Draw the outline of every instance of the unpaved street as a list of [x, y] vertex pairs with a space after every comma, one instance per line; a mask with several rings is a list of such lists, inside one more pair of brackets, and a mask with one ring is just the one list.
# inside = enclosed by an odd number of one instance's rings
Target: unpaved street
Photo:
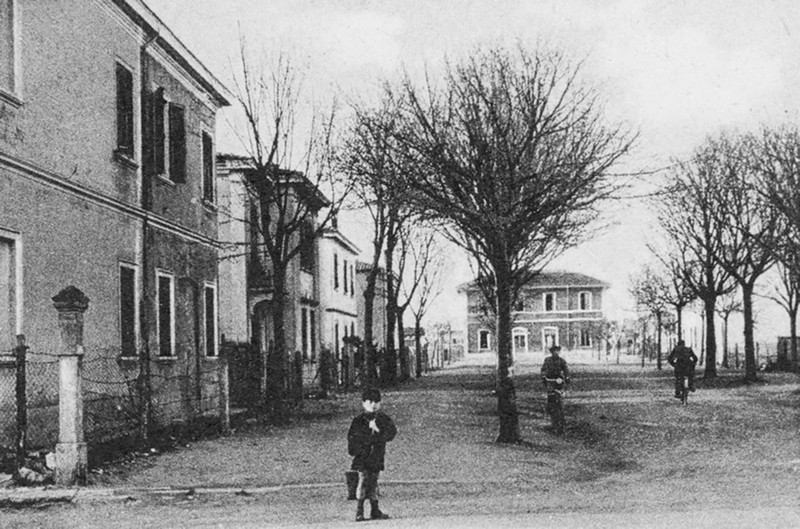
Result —
[[[394, 517], [384, 527], [496, 526], [521, 527], [671, 527], [691, 524], [696, 527], [795, 527], [800, 516], [800, 447], [796, 437], [800, 421], [800, 385], [795, 375], [765, 373], [760, 384], [743, 385], [739, 373], [725, 373], [711, 385], [701, 382], [687, 409], [671, 397], [670, 373], [647, 367], [574, 365], [574, 383], [567, 397], [567, 433], [559, 438], [548, 432], [541, 388], [534, 374], [537, 366], [520, 366], [516, 376], [524, 444], [508, 446], [494, 444], [497, 427], [491, 367], [461, 366], [433, 374], [384, 393], [384, 409], [395, 418], [401, 434], [388, 448], [386, 471], [382, 475], [383, 508]], [[307, 403], [304, 419], [282, 429], [249, 425], [227, 438], [203, 441], [174, 452], [140, 460], [133, 466], [108, 469], [73, 505], [1, 513], [4, 527], [213, 527], [336, 526], [353, 524], [355, 504], [344, 499], [343, 472], [349, 465], [344, 438], [350, 418], [359, 408], [357, 395], [340, 395], [337, 400]]]

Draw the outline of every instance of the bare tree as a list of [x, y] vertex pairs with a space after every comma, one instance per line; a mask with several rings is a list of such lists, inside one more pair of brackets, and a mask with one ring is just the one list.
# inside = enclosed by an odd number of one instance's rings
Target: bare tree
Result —
[[667, 297], [667, 286], [663, 278], [651, 266], [647, 265], [631, 278], [630, 292], [639, 307], [643, 309], [654, 317], [656, 321], [657, 350], [656, 355], [658, 371], [662, 369], [662, 341], [663, 319], [668, 310]]
[[[420, 302], [420, 296], [426, 297], [431, 295], [437, 277], [441, 269], [441, 255], [435, 242], [435, 234], [433, 230], [416, 227], [406, 226], [401, 233], [398, 274], [399, 280], [398, 293], [395, 297], [398, 301], [396, 310], [398, 325], [401, 331], [399, 336], [400, 354], [400, 381], [409, 380], [411, 373], [409, 351], [405, 343], [403, 319], [405, 313], [414, 301]], [[419, 337], [416, 332], [421, 322], [415, 318], [415, 339], [418, 343]], [[403, 301], [399, 301], [401, 292]]]
[[[398, 112], [389, 98], [384, 98], [379, 107], [374, 109], [355, 107], [355, 118], [346, 140], [346, 148], [342, 150], [338, 166], [351, 178], [354, 185], [353, 201], [355, 206], [368, 212], [372, 220], [372, 254], [364, 291], [365, 305], [364, 339], [366, 349], [364, 370], [369, 384], [377, 382], [377, 364], [381, 363], [381, 377], [384, 382], [395, 381], [397, 360], [395, 355], [394, 338], [396, 323], [396, 291], [394, 267], [394, 257], [400, 231], [410, 215], [409, 209], [404, 206], [403, 187], [397, 172], [403, 169], [398, 161], [390, 132], [395, 126]], [[377, 358], [374, 336], [373, 319], [376, 288], [382, 256], [386, 265], [385, 270], [387, 285], [387, 306], [383, 308], [386, 312], [387, 322], [386, 334], [384, 338], [385, 354], [384, 358]]]
[[722, 178], [718, 167], [722, 156], [715, 143], [711, 142], [697, 149], [689, 161], [677, 163], [671, 173], [668, 185], [655, 204], [658, 210], [659, 223], [664, 231], [671, 247], [677, 248], [675, 266], [696, 298], [703, 302], [705, 323], [705, 351], [711, 361], [706, 364], [704, 377], [711, 378], [716, 377], [716, 340], [714, 310], [717, 298], [732, 288], [730, 272], [719, 264], [718, 257], [723, 251], [725, 226], [715, 211], [720, 207], [718, 190]]
[[722, 367], [729, 368], [729, 352], [728, 339], [729, 319], [732, 314], [742, 312], [742, 304], [741, 300], [737, 298], [733, 292], [730, 292], [725, 294], [718, 299], [718, 303], [715, 308], [717, 315], [719, 315], [723, 322], [723, 350]]
[[[721, 251], [715, 256], [720, 266], [727, 271], [741, 289], [744, 324], [745, 378], [750, 381], [756, 380], [757, 372], [754, 337], [753, 293], [757, 280], [776, 263], [777, 255], [774, 249], [786, 235], [784, 222], [777, 208], [772, 207], [757, 189], [757, 151], [760, 147], [752, 137], [730, 137], [724, 135], [717, 139], [709, 139], [707, 144], [717, 155], [713, 163], [708, 166], [717, 176], [718, 185], [716, 189], [717, 203], [714, 213], [723, 226]], [[715, 358], [708, 354], [706, 371], [715, 363]]]
[[779, 211], [786, 225], [785, 237], [773, 242], [781, 266], [780, 273], [781, 289], [773, 289], [773, 299], [786, 309], [790, 319], [791, 347], [791, 361], [794, 366], [798, 365], [798, 355], [796, 322], [798, 306], [800, 299], [798, 292], [800, 277], [800, 129], [795, 125], [773, 129], [763, 129], [761, 140], [761, 149], [754, 150], [757, 157], [756, 172], [759, 184], [756, 188], [771, 206]]
[[655, 255], [664, 267], [664, 289], [663, 294], [665, 303], [674, 309], [676, 318], [677, 334], [678, 340], [683, 339], [683, 310], [697, 297], [691, 286], [689, 279], [692, 275], [691, 264], [687, 258], [687, 248], [676, 248], [663, 255], [654, 246], [649, 246], [650, 251]]
[[516, 294], [552, 258], [574, 243], [595, 217], [597, 204], [615, 190], [608, 171], [629, 149], [633, 138], [619, 127], [605, 126], [595, 91], [578, 85], [579, 68], [568, 64], [560, 55], [541, 51], [480, 49], [458, 63], [448, 63], [442, 82], [419, 85], [407, 77], [398, 89], [389, 92], [401, 102], [401, 120], [393, 133], [408, 170], [402, 176], [412, 204], [420, 211], [445, 222], [444, 234], [470, 252], [480, 269], [479, 280], [491, 285], [492, 303], [495, 307], [498, 362], [496, 391], [500, 426], [497, 442], [512, 443], [520, 441], [515, 388], [509, 372], [511, 364], [511, 306]]
[[[778, 264], [778, 278], [770, 286], [769, 290], [762, 296], [775, 302], [785, 310], [789, 318], [790, 344], [790, 362], [793, 366], [797, 365], [798, 356], [797, 337], [797, 318], [800, 307], [800, 271], [797, 259], [792, 259], [787, 255], [783, 255]], [[792, 264], [787, 265], [787, 261]]]
[[285, 55], [279, 55], [271, 65], [252, 61], [242, 41], [240, 48], [238, 71], [234, 73], [234, 94], [242, 108], [246, 124], [240, 138], [247, 152], [245, 186], [249, 197], [251, 238], [248, 244], [256, 263], [264, 264], [260, 272], [271, 286], [272, 296], [270, 309], [272, 344], [268, 349], [265, 404], [268, 415], [275, 420], [283, 420], [287, 362], [291, 352], [287, 347], [287, 318], [291, 317], [287, 280], [291, 265], [308, 266], [303, 261], [314, 258], [314, 240], [331, 223], [348, 191], [347, 186], [335, 178], [332, 135], [335, 113], [332, 108], [321, 120], [313, 110], [308, 127], [298, 125], [301, 108], [308, 104], [302, 89], [302, 78], [299, 71]]

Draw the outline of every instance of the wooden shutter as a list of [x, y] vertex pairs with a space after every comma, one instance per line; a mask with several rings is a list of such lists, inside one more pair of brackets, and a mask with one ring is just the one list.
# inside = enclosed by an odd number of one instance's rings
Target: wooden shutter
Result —
[[128, 156], [133, 156], [133, 75], [128, 69], [118, 63], [116, 67], [117, 113], [117, 147], [120, 152]]
[[169, 147], [170, 157], [169, 161], [170, 165], [169, 170], [171, 181], [178, 183], [186, 183], [186, 144], [185, 121], [185, 112], [183, 108], [174, 104], [169, 104]]
[[158, 88], [153, 94], [151, 99], [152, 111], [152, 130], [153, 168], [154, 174], [165, 174], [165, 144], [164, 115], [166, 104], [163, 88]]

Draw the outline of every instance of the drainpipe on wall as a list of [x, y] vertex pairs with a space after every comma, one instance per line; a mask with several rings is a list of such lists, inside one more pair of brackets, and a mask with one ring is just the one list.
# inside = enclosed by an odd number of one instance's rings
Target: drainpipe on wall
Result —
[[158, 37], [158, 32], [149, 36], [140, 49], [140, 89], [141, 129], [140, 133], [141, 145], [141, 160], [140, 169], [142, 181], [140, 201], [144, 214], [142, 226], [142, 271], [141, 275], [142, 289], [142, 296], [140, 310], [140, 326], [142, 347], [139, 353], [139, 372], [137, 385], [140, 401], [140, 418], [139, 440], [144, 445], [148, 442], [152, 413], [151, 399], [152, 391], [150, 356], [150, 312], [152, 308], [150, 295], [149, 278], [150, 267], [148, 247], [149, 221], [149, 214], [152, 209], [152, 182], [150, 173], [152, 152], [150, 143], [152, 118], [149, 90], [150, 85], [147, 49]]

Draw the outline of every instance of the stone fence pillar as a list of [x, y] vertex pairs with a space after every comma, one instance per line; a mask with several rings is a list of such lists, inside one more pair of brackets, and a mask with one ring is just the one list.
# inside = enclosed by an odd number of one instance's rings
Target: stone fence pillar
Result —
[[69, 486], [86, 482], [88, 462], [87, 447], [84, 438], [82, 384], [83, 332], [84, 313], [87, 309], [89, 300], [77, 287], [68, 286], [52, 298], [57, 311], [60, 331], [59, 370], [59, 435], [56, 447], [56, 461], [55, 478], [56, 484]]

